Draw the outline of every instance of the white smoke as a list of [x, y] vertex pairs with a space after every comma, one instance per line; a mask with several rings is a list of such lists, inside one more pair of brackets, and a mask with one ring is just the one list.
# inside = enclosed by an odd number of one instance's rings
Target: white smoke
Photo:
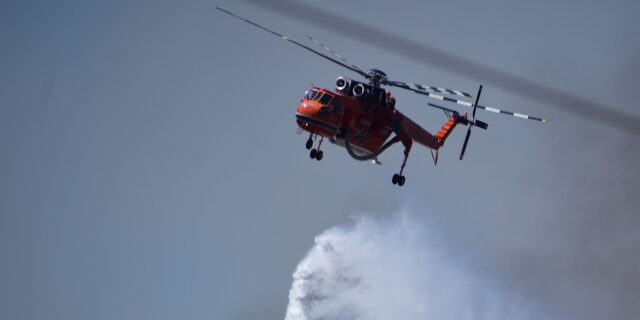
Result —
[[490, 281], [469, 270], [447, 253], [443, 243], [430, 231], [426, 223], [405, 213], [385, 218], [363, 215], [355, 216], [353, 225], [333, 227], [315, 238], [315, 245], [297, 267], [293, 277], [285, 320], [313, 320], [328, 319], [337, 320], [356, 319], [367, 320], [390, 319], [527, 319], [535, 317], [521, 297], [492, 286]]

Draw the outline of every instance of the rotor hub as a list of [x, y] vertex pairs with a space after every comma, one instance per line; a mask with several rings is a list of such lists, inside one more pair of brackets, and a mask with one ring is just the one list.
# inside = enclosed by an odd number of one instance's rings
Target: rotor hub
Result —
[[379, 87], [379, 86], [387, 81], [387, 77], [386, 73], [378, 69], [370, 69], [367, 75], [370, 81], [370, 84], [375, 87]]

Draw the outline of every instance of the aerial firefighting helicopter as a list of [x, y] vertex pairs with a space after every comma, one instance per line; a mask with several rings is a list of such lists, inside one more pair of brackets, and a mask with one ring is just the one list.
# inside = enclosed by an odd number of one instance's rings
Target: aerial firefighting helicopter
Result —
[[[367, 83], [340, 76], [336, 79], [334, 91], [314, 86], [306, 91], [296, 110], [296, 120], [300, 131], [307, 131], [309, 136], [306, 142], [306, 149], [310, 151], [310, 158], [320, 161], [323, 157], [322, 145], [324, 138], [337, 145], [344, 147], [352, 158], [362, 161], [370, 160], [374, 163], [381, 164], [376, 158], [394, 143], [401, 142], [404, 147], [404, 157], [399, 173], [395, 173], [392, 178], [393, 185], [404, 186], [406, 179], [403, 173], [414, 141], [430, 149], [434, 165], [438, 160], [438, 151], [455, 127], [460, 124], [468, 127], [459, 159], [463, 159], [473, 126], [487, 130], [488, 124], [476, 118], [477, 109], [543, 122], [547, 119], [480, 105], [478, 104], [483, 86], [479, 86], [474, 103], [464, 100], [473, 98], [471, 94], [458, 90], [389, 80], [384, 72], [378, 69], [369, 69], [367, 72], [353, 64], [314, 38], [308, 38], [334, 57], [327, 55], [284, 35], [216, 6], [218, 10], [254, 26], [356, 73], [366, 79]], [[426, 105], [443, 111], [450, 118], [434, 136], [395, 108], [395, 98], [382, 86], [390, 86], [404, 89], [439, 100], [458, 104], [472, 109], [471, 116], [466, 113], [462, 114], [453, 109], [431, 103]], [[315, 137], [320, 137], [317, 147], [313, 148]]]

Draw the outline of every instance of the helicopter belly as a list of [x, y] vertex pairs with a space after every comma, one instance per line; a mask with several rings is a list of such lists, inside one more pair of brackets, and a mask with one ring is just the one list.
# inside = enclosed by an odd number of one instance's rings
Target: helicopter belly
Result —
[[[352, 144], [353, 151], [359, 156], [368, 156], [373, 153], [374, 150], [369, 150], [363, 147], [356, 145]], [[331, 142], [341, 147], [346, 148], [345, 142], [344, 139], [336, 138], [331, 138], [330, 141]]]
[[[388, 137], [391, 131], [389, 128], [383, 128], [379, 131], [372, 128], [355, 127], [351, 129], [352, 133], [350, 139], [351, 144], [357, 152], [363, 155], [367, 155], [378, 150]], [[300, 128], [311, 133], [318, 134], [330, 138], [331, 143], [344, 147], [345, 143], [343, 139], [337, 137], [339, 123], [339, 119], [324, 119], [319, 117], [315, 117], [299, 113], [296, 113], [296, 120]]]

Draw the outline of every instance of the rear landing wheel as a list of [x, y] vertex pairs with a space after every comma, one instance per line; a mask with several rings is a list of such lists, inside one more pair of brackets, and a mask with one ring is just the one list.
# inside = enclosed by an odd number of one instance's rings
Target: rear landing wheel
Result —
[[312, 149], [310, 152], [310, 157], [311, 159], [315, 159], [317, 155], [317, 151], [316, 149]]
[[323, 151], [319, 150], [321, 151], [317, 151], [316, 156], [316, 160], [320, 161], [321, 159], [322, 161], [323, 155]]
[[405, 176], [397, 174], [394, 174], [392, 178], [392, 182], [395, 186], [396, 183], [398, 186], [402, 186], [404, 185], [406, 180]]

